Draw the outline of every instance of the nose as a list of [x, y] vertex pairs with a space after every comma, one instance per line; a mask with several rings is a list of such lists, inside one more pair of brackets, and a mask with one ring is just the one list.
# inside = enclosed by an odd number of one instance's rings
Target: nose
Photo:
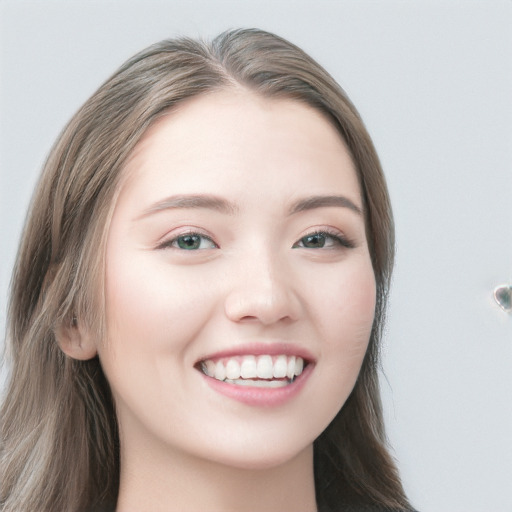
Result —
[[225, 314], [232, 322], [258, 322], [264, 325], [269, 325], [281, 322], [292, 322], [298, 319], [301, 307], [299, 297], [293, 286], [293, 280], [290, 269], [284, 268], [285, 266], [276, 255], [268, 255], [264, 256], [260, 254], [247, 259], [231, 271], [231, 284], [225, 300]]

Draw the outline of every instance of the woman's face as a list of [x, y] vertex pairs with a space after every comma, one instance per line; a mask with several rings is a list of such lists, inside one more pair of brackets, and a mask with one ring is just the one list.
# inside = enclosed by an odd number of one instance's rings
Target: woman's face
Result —
[[198, 96], [154, 124], [134, 151], [126, 167], [126, 181], [121, 190], [109, 232], [106, 257], [106, 310], [108, 339], [97, 348], [115, 399], [123, 448], [197, 457], [241, 468], [262, 468], [278, 465], [311, 450], [312, 443], [336, 415], [354, 386], [369, 340], [375, 305], [375, 282], [366, 237], [360, 189], [352, 160], [339, 134], [319, 112], [294, 100], [264, 99], [247, 91], [233, 90]]

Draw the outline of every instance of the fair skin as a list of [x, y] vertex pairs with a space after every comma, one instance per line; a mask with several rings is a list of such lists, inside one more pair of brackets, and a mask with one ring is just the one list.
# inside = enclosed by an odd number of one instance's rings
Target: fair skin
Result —
[[[121, 479], [117, 512], [148, 511], [315, 511], [312, 444], [337, 413], [353, 389], [368, 343], [375, 309], [375, 282], [366, 238], [361, 194], [352, 160], [339, 134], [319, 112], [294, 100], [262, 98], [240, 88], [195, 97], [155, 123], [140, 142], [126, 165], [124, 181], [110, 226], [106, 254], [106, 302], [107, 340], [98, 340], [84, 332], [64, 350], [75, 357], [87, 358], [97, 351], [115, 399], [121, 438]], [[224, 372], [231, 372], [231, 382], [223, 382]]]

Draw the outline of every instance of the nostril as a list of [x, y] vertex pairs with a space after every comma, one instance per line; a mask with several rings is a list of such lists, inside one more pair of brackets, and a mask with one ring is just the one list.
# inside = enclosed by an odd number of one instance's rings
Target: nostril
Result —
[[256, 321], [259, 319], [255, 316], [246, 315], [239, 319], [239, 321]]

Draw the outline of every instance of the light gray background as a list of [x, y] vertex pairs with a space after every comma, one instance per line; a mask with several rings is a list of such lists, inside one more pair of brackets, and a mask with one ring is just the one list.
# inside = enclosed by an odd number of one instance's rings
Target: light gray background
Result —
[[3, 331], [8, 282], [24, 217], [38, 172], [55, 137], [80, 104], [129, 56], [155, 41], [174, 35], [211, 36], [227, 28], [256, 26], [278, 33], [303, 47], [335, 76], [359, 108], [374, 139], [387, 174], [396, 217], [398, 255], [384, 355], [383, 396], [389, 434], [411, 500], [422, 512], [508, 512], [512, 511], [512, 317], [499, 310], [492, 300], [493, 287], [512, 280], [512, 1], [458, 1], [202, 1], [89, 2], [41, 1], [6, 1], [0, 4], [0, 327]]

